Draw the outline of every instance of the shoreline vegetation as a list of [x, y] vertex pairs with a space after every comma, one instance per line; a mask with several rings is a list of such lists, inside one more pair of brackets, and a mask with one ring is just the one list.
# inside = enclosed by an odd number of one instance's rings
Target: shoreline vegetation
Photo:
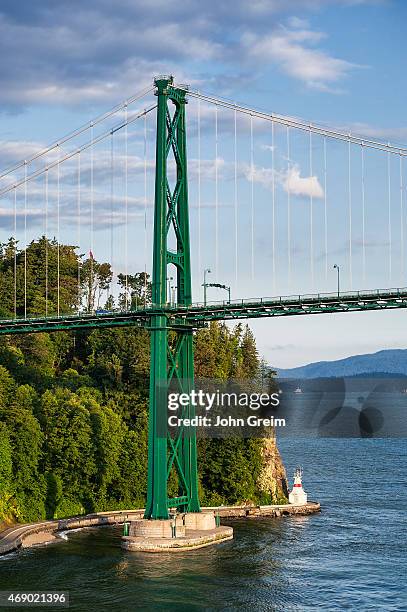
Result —
[[[129, 328], [105, 330], [30, 334], [0, 337], [0, 521], [23, 523], [144, 506], [146, 493], [149, 350], [149, 333], [144, 329]], [[122, 307], [127, 303], [132, 307], [150, 300], [151, 290], [150, 279], [143, 273], [117, 277], [118, 295], [113, 298], [111, 288], [114, 281], [110, 263], [80, 257], [75, 247], [41, 237], [22, 251], [12, 239], [0, 246], [0, 279], [2, 286], [1, 317], [29, 316], [57, 313], [58, 302], [61, 313], [76, 312], [79, 306], [88, 309]], [[201, 504], [207, 506], [230, 505], [241, 503], [272, 504], [287, 502], [286, 476], [274, 435], [260, 439], [200, 439], [198, 445]], [[196, 377], [216, 379], [223, 384], [231, 379], [250, 380], [253, 384], [266, 386], [269, 393], [275, 390], [275, 380], [258, 355], [254, 337], [249, 327], [239, 324], [232, 328], [216, 322], [195, 333], [194, 341]], [[177, 481], [175, 471], [170, 477], [169, 496], [177, 495]], [[24, 280], [25, 266], [27, 270], [26, 284]], [[78, 277], [81, 282], [78, 298]]]

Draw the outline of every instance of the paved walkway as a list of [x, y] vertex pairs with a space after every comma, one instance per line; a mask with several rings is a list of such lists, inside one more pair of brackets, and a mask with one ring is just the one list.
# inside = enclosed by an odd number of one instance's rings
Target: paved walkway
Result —
[[[71, 518], [19, 525], [8, 528], [0, 533], [0, 555], [6, 554], [24, 546], [24, 540], [35, 534], [43, 534], [48, 532], [52, 534], [71, 529], [108, 525], [118, 525], [128, 521], [143, 518], [144, 509], [133, 510], [115, 511], [95, 513]], [[289, 504], [283, 505], [257, 506], [226, 506], [203, 508], [203, 510], [215, 510], [221, 517], [228, 518], [259, 517], [277, 517], [287, 515], [306, 515], [315, 513], [320, 511], [320, 504], [316, 502], [309, 502], [304, 506], [294, 506]], [[30, 537], [31, 542], [34, 537]]]

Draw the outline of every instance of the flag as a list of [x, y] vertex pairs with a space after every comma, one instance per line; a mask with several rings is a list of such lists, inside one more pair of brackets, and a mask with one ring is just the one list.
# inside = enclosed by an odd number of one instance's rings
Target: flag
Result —
[[92, 250], [90, 250], [89, 253], [90, 259], [94, 260], [94, 258]]

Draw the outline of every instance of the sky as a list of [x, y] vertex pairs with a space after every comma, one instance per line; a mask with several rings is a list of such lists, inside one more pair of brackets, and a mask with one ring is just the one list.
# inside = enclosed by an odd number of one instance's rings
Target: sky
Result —
[[[303, 119], [311, 123], [406, 145], [404, 58], [406, 54], [405, 27], [407, 8], [403, 0], [263, 0], [223, 2], [187, 0], [181, 3], [170, 0], [96, 0], [61, 2], [42, 0], [20, 3], [3, 0], [0, 9], [0, 167], [7, 168], [150, 85], [156, 74], [174, 74], [178, 83], [188, 83], [193, 90], [245, 104], [252, 108]], [[234, 113], [190, 98], [187, 109], [194, 300], [200, 300], [203, 268], [211, 268], [211, 281], [231, 284], [232, 298], [335, 291], [337, 279], [333, 264], [339, 264], [343, 290], [407, 285], [404, 266], [405, 188], [401, 176], [403, 160], [334, 141], [291, 130], [288, 136], [284, 128], [244, 116], [237, 115], [237, 161], [235, 166]], [[126, 137], [122, 131], [81, 155], [81, 224], [76, 223], [78, 166], [76, 158], [61, 166], [60, 239], [94, 251], [97, 259], [110, 259], [116, 272], [150, 270], [154, 161], [154, 112], [130, 125]], [[273, 366], [288, 367], [391, 347], [405, 348], [407, 338], [404, 311], [275, 319], [252, 322], [260, 352]], [[29, 186], [29, 238], [57, 230], [55, 168]], [[23, 191], [18, 189], [0, 202], [3, 241], [14, 231], [14, 204], [18, 239], [23, 240]], [[155, 103], [151, 92], [127, 110], [135, 113]], [[107, 122], [94, 128], [94, 137], [116, 124]], [[124, 167], [128, 172], [128, 194], [125, 208]], [[22, 177], [15, 171], [0, 186]], [[224, 299], [223, 292], [212, 290], [211, 299]], [[351, 234], [349, 238], [349, 190], [351, 194]], [[44, 220], [44, 201], [47, 196], [48, 219]], [[94, 193], [91, 189], [90, 163], [93, 167]], [[122, 121], [124, 110], [116, 114], [113, 121]], [[46, 164], [56, 160], [54, 153], [46, 158]], [[198, 141], [198, 112], [200, 120], [200, 147]], [[217, 235], [214, 225], [218, 208]], [[61, 147], [62, 155], [71, 149]]]

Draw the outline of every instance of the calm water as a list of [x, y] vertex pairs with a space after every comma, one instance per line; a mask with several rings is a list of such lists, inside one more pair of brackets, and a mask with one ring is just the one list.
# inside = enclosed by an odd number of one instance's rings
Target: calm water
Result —
[[126, 553], [119, 548], [120, 530], [108, 528], [70, 533], [68, 541], [0, 558], [0, 589], [69, 590], [72, 610], [256, 610], [344, 610], [407, 610], [407, 552], [405, 510], [407, 506], [407, 445], [405, 440], [314, 440], [308, 439], [303, 441], [283, 440], [280, 446], [290, 475], [297, 462], [304, 466], [304, 485], [311, 499], [319, 499], [323, 506], [322, 514], [309, 517], [241, 521], [234, 522], [235, 538], [233, 542], [190, 553], [158, 556]]

